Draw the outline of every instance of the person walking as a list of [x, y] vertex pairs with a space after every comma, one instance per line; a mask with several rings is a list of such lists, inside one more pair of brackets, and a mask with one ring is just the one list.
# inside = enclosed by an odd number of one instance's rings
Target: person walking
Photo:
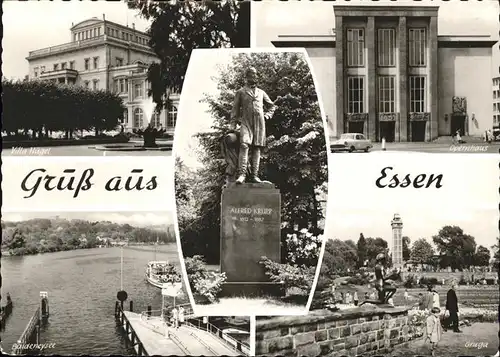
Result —
[[425, 296], [421, 293], [419, 293], [419, 299], [418, 306], [419, 310], [423, 311], [423, 309], [424, 311], [426, 306], [425, 301]]
[[432, 293], [433, 303], [433, 308], [439, 308], [440, 310], [440, 297], [438, 292], [434, 289], [433, 289], [431, 293]]
[[179, 322], [179, 326], [183, 324], [185, 320], [185, 311], [183, 307], [181, 306], [180, 305], [178, 314]]
[[428, 285], [427, 287], [427, 291], [425, 297], [425, 309], [429, 311], [429, 312], [432, 310], [434, 302], [432, 289], [433, 291], [433, 287], [432, 285]]
[[431, 355], [435, 357], [435, 350], [442, 336], [442, 329], [440, 319], [439, 317], [440, 313], [440, 309], [435, 307], [436, 308], [432, 308], [431, 313], [426, 320], [426, 341], [428, 340], [430, 343]]
[[448, 319], [447, 328], [451, 326], [455, 333], [459, 333], [463, 332], [459, 330], [459, 316], [458, 299], [456, 293], [456, 289], [457, 287], [456, 282], [452, 282], [451, 289], [447, 292], [446, 307], [446, 311], [445, 315], [449, 316]]
[[355, 307], [356, 306], [358, 306], [359, 301], [357, 291], [355, 291], [353, 297]]
[[405, 303], [408, 303], [409, 298], [409, 294], [407, 289], [405, 289], [404, 296]]
[[178, 329], [179, 325], [178, 323], [179, 317], [177, 308], [174, 307], [172, 310], [172, 317], [173, 327], [176, 329]]

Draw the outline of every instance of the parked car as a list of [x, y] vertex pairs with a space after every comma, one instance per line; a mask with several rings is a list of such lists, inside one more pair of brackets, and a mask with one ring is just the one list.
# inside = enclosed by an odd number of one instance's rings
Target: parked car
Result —
[[373, 147], [371, 140], [367, 139], [363, 134], [357, 133], [344, 133], [346, 134], [341, 134], [340, 138], [332, 143], [331, 143], [330, 147], [332, 152], [341, 151], [347, 151], [352, 152], [361, 150], [367, 152]]

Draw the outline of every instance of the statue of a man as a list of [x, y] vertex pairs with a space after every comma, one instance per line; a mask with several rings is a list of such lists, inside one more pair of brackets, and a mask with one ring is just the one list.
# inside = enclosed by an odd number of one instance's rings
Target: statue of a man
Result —
[[401, 273], [397, 270], [388, 275], [386, 268], [386, 255], [381, 253], [377, 255], [376, 259], [375, 274], [375, 278], [376, 282], [375, 286], [378, 293], [379, 303], [387, 303], [390, 298], [396, 293], [396, 288], [393, 281], [399, 279]]
[[240, 125], [240, 133], [239, 137], [240, 143], [236, 183], [241, 184], [247, 179], [247, 168], [250, 157], [250, 182], [258, 183], [262, 182], [258, 176], [259, 167], [260, 163], [261, 151], [265, 144], [266, 139], [265, 120], [270, 119], [274, 113], [276, 107], [267, 94], [262, 90], [256, 87], [257, 77], [257, 70], [252, 67], [246, 70], [246, 85], [236, 92], [231, 117], [231, 129], [235, 131], [237, 121]]

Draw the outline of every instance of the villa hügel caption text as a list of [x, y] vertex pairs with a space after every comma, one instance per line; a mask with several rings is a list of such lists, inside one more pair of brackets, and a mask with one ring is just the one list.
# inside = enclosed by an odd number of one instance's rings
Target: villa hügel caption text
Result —
[[[94, 183], [92, 182], [95, 172], [93, 168], [88, 168], [80, 172], [74, 169], [64, 169], [61, 174], [53, 174], [48, 172], [43, 168], [37, 168], [29, 172], [24, 178], [21, 183], [21, 189], [29, 194], [23, 198], [32, 198], [39, 190], [54, 191], [52, 190], [73, 192], [73, 198], [77, 198], [81, 192], [90, 190]], [[115, 176], [108, 179], [104, 186], [105, 190], [110, 192], [127, 191], [155, 190], [158, 186], [157, 180], [157, 176], [152, 176], [145, 178], [142, 174], [144, 169], [132, 169], [129, 176]]]

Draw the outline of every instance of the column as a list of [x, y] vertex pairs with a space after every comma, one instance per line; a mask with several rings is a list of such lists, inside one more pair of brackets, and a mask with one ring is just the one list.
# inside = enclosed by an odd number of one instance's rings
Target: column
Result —
[[376, 128], [377, 115], [376, 94], [376, 83], [377, 79], [376, 66], [376, 50], [375, 27], [375, 18], [369, 15], [368, 19], [366, 31], [367, 57], [367, 79], [368, 101], [367, 105], [368, 111], [368, 121], [366, 131], [367, 137], [373, 141], [377, 141]]
[[408, 141], [408, 98], [407, 100], [408, 92], [408, 52], [407, 29], [406, 17], [399, 17], [398, 35], [399, 41], [399, 51], [398, 55], [399, 61], [398, 65], [399, 69], [399, 120], [399, 141], [404, 142]]
[[430, 17], [429, 30], [429, 82], [429, 89], [430, 97], [429, 95], [430, 114], [430, 120], [428, 124], [429, 128], [429, 137], [426, 137], [426, 141], [430, 141], [438, 137], [438, 125], [439, 121], [438, 114], [438, 40], [437, 42], [438, 34], [438, 30], [437, 17], [435, 16]]
[[337, 136], [339, 136], [345, 132], [344, 98], [344, 85], [345, 81], [344, 76], [344, 42], [343, 19], [340, 15], [335, 17], [336, 49], [336, 67], [335, 71], [336, 75], [336, 117], [335, 122]]

